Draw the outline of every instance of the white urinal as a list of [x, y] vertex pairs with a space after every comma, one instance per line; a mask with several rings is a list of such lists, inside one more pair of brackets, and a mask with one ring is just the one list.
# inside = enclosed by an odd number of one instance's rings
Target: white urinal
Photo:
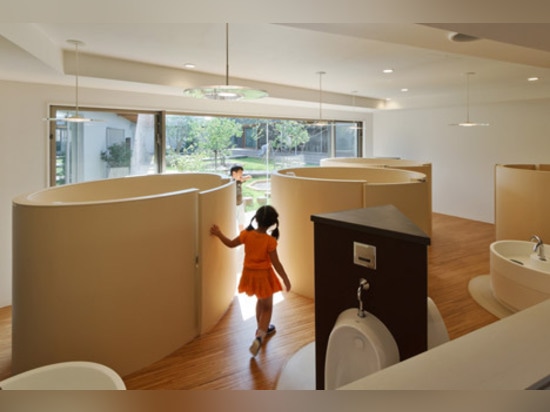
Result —
[[[367, 312], [366, 318], [358, 318], [358, 308], [352, 308], [341, 313], [329, 338], [325, 368], [325, 388], [333, 389], [398, 362], [399, 358], [397, 346], [391, 334], [378, 318]], [[288, 360], [283, 368], [278, 380], [277, 389], [282, 390], [315, 390], [315, 343], [313, 342], [302, 348]], [[443, 319], [437, 307], [432, 299], [428, 297], [427, 304], [427, 350], [449, 341], [449, 336]], [[334, 332], [338, 326], [339, 333]]]
[[366, 312], [364, 317], [357, 316], [359, 312], [357, 308], [353, 308], [343, 311], [338, 317], [329, 337], [325, 365], [325, 389], [332, 390], [399, 362], [399, 353], [397, 345], [391, 333], [377, 317], [370, 313]]
[[125, 384], [121, 377], [112, 369], [102, 364], [85, 361], [67, 361], [43, 366], [20, 373], [4, 380], [0, 381], [0, 390], [126, 390]]
[[427, 333], [428, 331], [427, 339], [427, 344], [429, 350], [433, 348], [449, 341], [449, 337], [448, 332], [443, 319], [440, 313], [432, 299], [428, 296], [427, 303]]

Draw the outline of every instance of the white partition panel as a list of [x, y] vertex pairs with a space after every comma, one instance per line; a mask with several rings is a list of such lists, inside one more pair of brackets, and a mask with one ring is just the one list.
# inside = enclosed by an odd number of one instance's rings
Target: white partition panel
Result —
[[353, 181], [310, 179], [295, 178], [282, 171], [272, 175], [271, 183], [272, 197], [272, 204], [279, 213], [280, 226], [279, 255], [292, 283], [292, 290], [296, 293], [310, 298], [314, 298], [314, 278], [313, 225], [310, 218], [314, 214], [358, 208], [362, 205], [363, 181]]
[[520, 164], [512, 164], [508, 165], [495, 165], [495, 223], [497, 240], [513, 239], [520, 240], [529, 240], [532, 235], [539, 235], [545, 243], [550, 243], [550, 221], [548, 214], [550, 207], [550, 165]]
[[230, 182], [219, 188], [201, 193], [199, 197], [200, 204], [199, 209], [199, 223], [198, 230], [201, 301], [201, 333], [205, 333], [213, 327], [227, 310], [235, 295], [237, 273], [240, 266], [237, 260], [237, 249], [230, 249], [226, 247], [215, 237], [210, 235], [209, 231], [212, 224], [217, 224], [227, 236], [232, 238], [237, 235], [235, 200], [236, 196], [234, 183]]
[[391, 204], [398, 208], [401, 212], [421, 229], [425, 233], [430, 237], [432, 230], [432, 217], [428, 183], [425, 181], [412, 181], [414, 182], [389, 184], [365, 184], [363, 202], [363, 207], [370, 207]]
[[[229, 179], [213, 174], [168, 174], [104, 180], [57, 187], [18, 197], [13, 201], [13, 338], [12, 372], [17, 373], [47, 364], [65, 361], [84, 360], [105, 364], [124, 376], [159, 360], [210, 328], [220, 318], [231, 303], [235, 284], [234, 254], [225, 249], [214, 248], [207, 229], [215, 221], [225, 225], [235, 225], [235, 190]], [[201, 273], [196, 262], [204, 262]], [[206, 254], [203, 260], [199, 256], [199, 250]]]
[[119, 201], [54, 205], [34, 205], [15, 203], [13, 211], [13, 319], [12, 372], [17, 373], [50, 363], [75, 360], [85, 360], [104, 364], [124, 375], [144, 367], [170, 353], [197, 335], [198, 322], [195, 273], [195, 212], [198, 202], [198, 190], [192, 189], [176, 194], [144, 198], [137, 201]]
[[305, 168], [283, 169], [272, 175], [271, 185], [272, 195], [272, 204], [280, 213], [281, 233], [279, 247], [281, 258], [289, 273], [295, 293], [314, 298], [314, 276], [313, 225], [311, 221], [311, 215], [315, 214], [340, 211], [365, 207], [393, 204], [429, 235], [431, 231], [431, 205], [428, 185], [424, 174], [416, 172], [386, 168], [348, 167], [313, 167]]
[[[424, 223], [424, 218], [423, 216], [419, 226], [431, 237], [432, 219], [432, 167], [431, 163], [404, 159], [390, 158], [326, 158], [321, 160], [320, 164], [324, 167], [350, 167], [355, 168], [359, 167], [380, 168], [387, 168], [412, 171], [413, 172], [418, 172], [424, 175], [427, 186], [428, 195], [427, 200], [427, 209], [429, 212], [429, 222]], [[405, 214], [410, 218], [410, 214]], [[412, 219], [416, 222], [419, 220]]]

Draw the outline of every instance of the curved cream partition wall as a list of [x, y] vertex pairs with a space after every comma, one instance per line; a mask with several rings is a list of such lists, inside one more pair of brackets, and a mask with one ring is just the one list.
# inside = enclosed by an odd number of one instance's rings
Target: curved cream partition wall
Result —
[[360, 208], [392, 204], [396, 207], [420, 228], [425, 231], [431, 227], [431, 211], [429, 199], [429, 188], [423, 174], [409, 171], [379, 168], [321, 167], [282, 169], [272, 175], [271, 180], [272, 205], [278, 210], [281, 229], [279, 248], [279, 254], [292, 282], [292, 291], [307, 297], [314, 298], [314, 254], [313, 225], [310, 215]]
[[514, 239], [528, 241], [532, 235], [539, 235], [547, 244], [550, 239], [550, 220], [548, 214], [550, 207], [550, 165], [544, 164], [509, 164], [495, 166], [495, 216], [496, 240]]
[[104, 180], [51, 188], [15, 198], [13, 202], [13, 320], [12, 373], [17, 373], [47, 364], [77, 360], [91, 361], [107, 365], [123, 376], [139, 369], [167, 355], [214, 325], [228, 308], [234, 295], [237, 266], [234, 253], [209, 236], [209, 225], [216, 222], [228, 232], [235, 229], [235, 187], [228, 179], [212, 174], [167, 174]]
[[327, 158], [321, 159], [321, 166], [353, 167], [384, 167], [402, 169], [409, 168], [424, 173], [425, 170], [431, 170], [431, 164], [427, 163], [410, 160], [393, 158], [369, 158], [347, 157], [349, 158], [341, 157], [336, 157], [334, 158]]
[[[426, 181], [429, 188], [429, 204], [430, 212], [432, 209], [432, 167], [431, 163], [419, 162], [405, 159], [387, 158], [325, 158], [320, 161], [320, 166], [333, 167], [376, 167], [406, 170], [422, 173], [426, 176]], [[430, 217], [429, 226], [424, 230], [430, 237], [432, 233], [432, 223]]]

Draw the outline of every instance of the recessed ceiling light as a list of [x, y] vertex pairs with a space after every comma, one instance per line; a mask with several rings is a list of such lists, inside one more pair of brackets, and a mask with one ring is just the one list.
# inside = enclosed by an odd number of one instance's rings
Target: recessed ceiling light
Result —
[[195, 64], [191, 63], [185, 63], [184, 66], [186, 68], [191, 69], [196, 67]]
[[388, 69], [384, 69], [383, 72], [383, 73], [390, 74], [388, 73], [393, 73], [394, 71], [393, 69], [389, 68]]
[[539, 80], [539, 77], [533, 76], [534, 77], [529, 77], [527, 80], [530, 82], [534, 82]]
[[410, 90], [407, 88], [403, 88], [402, 87], [401, 92], [407, 92]]

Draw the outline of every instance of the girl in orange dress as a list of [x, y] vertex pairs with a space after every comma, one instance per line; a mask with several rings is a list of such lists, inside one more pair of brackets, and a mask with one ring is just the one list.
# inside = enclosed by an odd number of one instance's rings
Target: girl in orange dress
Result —
[[[211, 234], [218, 237], [225, 246], [232, 248], [244, 244], [245, 248], [243, 269], [238, 288], [239, 293], [245, 293], [250, 296], [254, 295], [257, 297], [256, 310], [257, 330], [253, 341], [249, 349], [252, 356], [256, 356], [266, 335], [274, 333], [276, 328], [270, 324], [273, 308], [273, 294], [282, 290], [282, 286], [275, 272], [281, 277], [288, 292], [291, 288], [291, 284], [277, 253], [277, 240], [279, 236], [279, 229], [278, 214], [272, 206], [267, 205], [259, 208], [246, 229], [233, 239], [226, 238], [217, 225], [213, 225], [210, 230]], [[252, 226], [255, 219], [257, 227]], [[273, 230], [269, 234], [269, 229], [274, 226]]]

